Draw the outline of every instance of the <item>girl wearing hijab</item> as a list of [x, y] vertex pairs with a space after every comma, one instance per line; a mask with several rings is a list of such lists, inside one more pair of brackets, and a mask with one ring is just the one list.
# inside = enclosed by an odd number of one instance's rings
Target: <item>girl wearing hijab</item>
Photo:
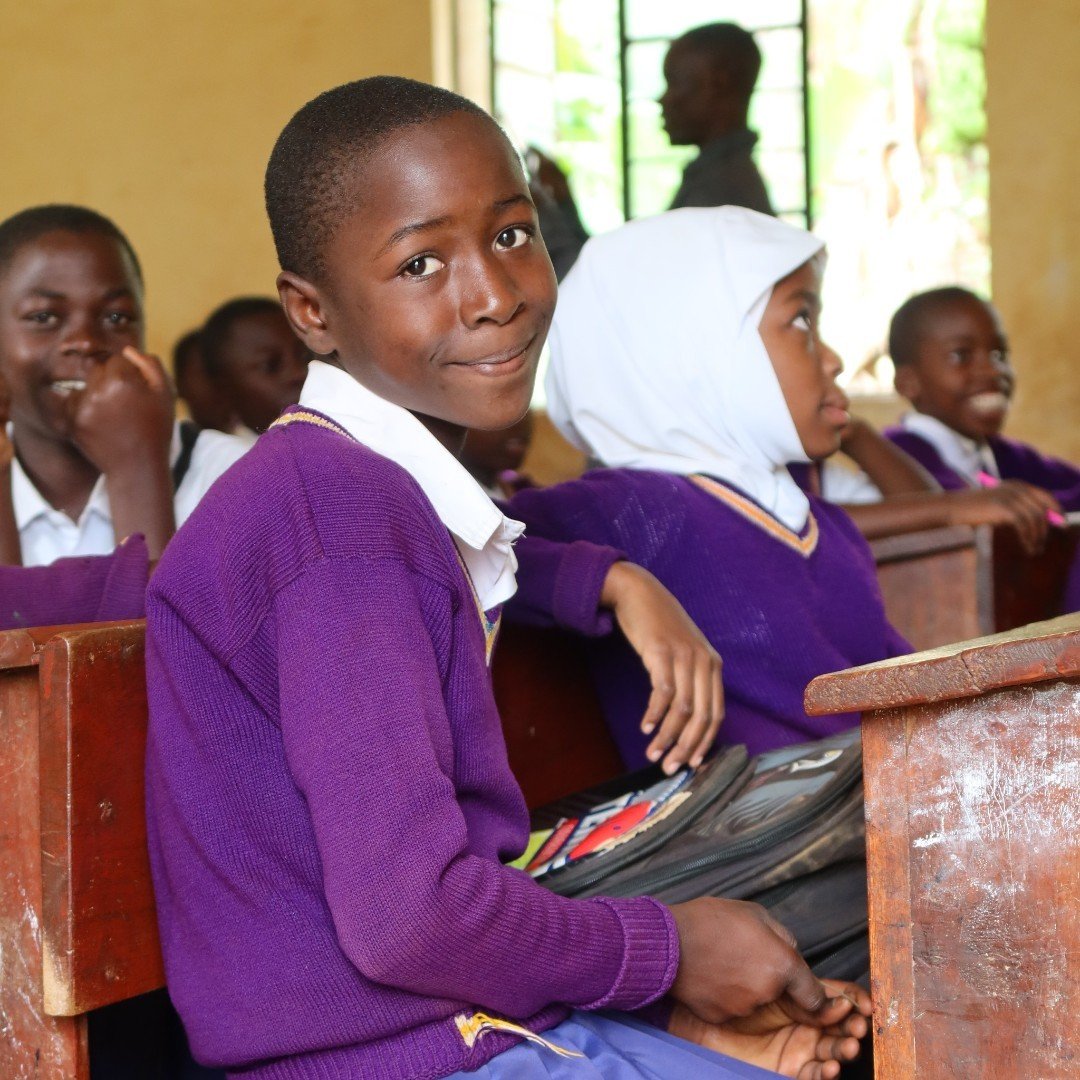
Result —
[[[801, 704], [805, 685], [822, 673], [880, 660], [911, 650], [886, 619], [869, 548], [846, 513], [799, 488], [787, 464], [823, 460], [836, 451], [849, 418], [846, 398], [835, 382], [842, 362], [818, 335], [824, 245], [807, 232], [756, 212], [732, 207], [675, 210], [590, 240], [561, 290], [553, 329], [547, 389], [551, 418], [570, 441], [607, 466], [570, 483], [518, 493], [508, 510], [534, 534], [554, 539], [585, 539], [619, 548], [663, 582], [723, 657], [726, 714], [719, 738], [757, 752], [834, 733], [859, 722], [855, 714], [808, 718]], [[639, 722], [649, 691], [624, 643], [614, 636], [595, 646], [594, 674], [609, 723], [628, 767], [645, 764], [648, 737]]]

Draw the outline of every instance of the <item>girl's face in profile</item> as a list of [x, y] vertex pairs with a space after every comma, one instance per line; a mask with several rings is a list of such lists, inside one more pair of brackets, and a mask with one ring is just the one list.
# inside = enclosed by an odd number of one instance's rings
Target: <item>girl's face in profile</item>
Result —
[[771, 361], [804, 450], [811, 460], [822, 460], [839, 450], [842, 431], [850, 420], [847, 397], [835, 381], [842, 369], [840, 357], [820, 339], [818, 325], [821, 307], [821, 262], [815, 259], [807, 262], [775, 284], [759, 325], [759, 333]]

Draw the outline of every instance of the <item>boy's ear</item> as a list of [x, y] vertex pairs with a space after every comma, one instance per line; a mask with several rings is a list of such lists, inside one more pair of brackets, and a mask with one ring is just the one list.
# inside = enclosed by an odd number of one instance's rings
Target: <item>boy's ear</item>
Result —
[[907, 364], [896, 367], [894, 377], [894, 388], [900, 396], [915, 404], [920, 391], [920, 382], [913, 364]]
[[292, 272], [282, 270], [277, 279], [277, 286], [281, 303], [286, 316], [295, 332], [313, 353], [323, 356], [332, 354], [336, 349], [336, 345], [332, 340], [325, 317], [323, 298], [317, 286]]

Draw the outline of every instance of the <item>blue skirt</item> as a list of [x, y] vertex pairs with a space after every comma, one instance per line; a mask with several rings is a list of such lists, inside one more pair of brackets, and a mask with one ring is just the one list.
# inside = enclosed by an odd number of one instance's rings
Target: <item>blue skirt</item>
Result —
[[524, 1041], [505, 1051], [475, 1071], [454, 1073], [448, 1080], [614, 1080], [681, 1080], [692, 1077], [696, 1080], [776, 1080], [777, 1074], [703, 1048], [624, 1014], [587, 1013], [575, 1011], [561, 1024], [543, 1033], [543, 1038], [565, 1049], [579, 1051], [584, 1057], [565, 1058], [541, 1046]]

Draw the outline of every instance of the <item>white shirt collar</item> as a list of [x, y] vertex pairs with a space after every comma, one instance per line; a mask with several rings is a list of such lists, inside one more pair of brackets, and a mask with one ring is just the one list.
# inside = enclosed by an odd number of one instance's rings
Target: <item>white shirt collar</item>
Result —
[[930, 442], [947, 466], [964, 477], [969, 483], [978, 486], [980, 472], [986, 472], [995, 477], [1000, 475], [991, 448], [985, 443], [978, 443], [962, 435], [936, 418], [917, 412], [909, 412], [902, 417], [901, 424], [906, 429]]
[[[38, 518], [59, 515], [66, 518], [66, 514], [50, 505], [44, 498], [27, 475], [17, 457], [12, 462], [11, 474], [13, 507], [17, 530], [21, 531]], [[105, 487], [105, 475], [99, 475], [92, 488], [90, 495], [77, 524], [81, 526], [92, 515], [96, 515], [108, 524], [112, 523], [111, 510]], [[179, 425], [174, 423], [170, 446], [170, 463], [174, 464], [181, 452]], [[11, 426], [9, 422], [8, 431], [10, 437]]]
[[417, 481], [436, 513], [454, 538], [484, 609], [488, 611], [509, 599], [517, 588], [514, 574], [517, 564], [512, 545], [524, 530], [524, 524], [505, 517], [466, 469], [409, 411], [376, 395], [341, 369], [318, 360], [311, 361], [299, 404], [330, 417], [363, 444], [400, 465]]

